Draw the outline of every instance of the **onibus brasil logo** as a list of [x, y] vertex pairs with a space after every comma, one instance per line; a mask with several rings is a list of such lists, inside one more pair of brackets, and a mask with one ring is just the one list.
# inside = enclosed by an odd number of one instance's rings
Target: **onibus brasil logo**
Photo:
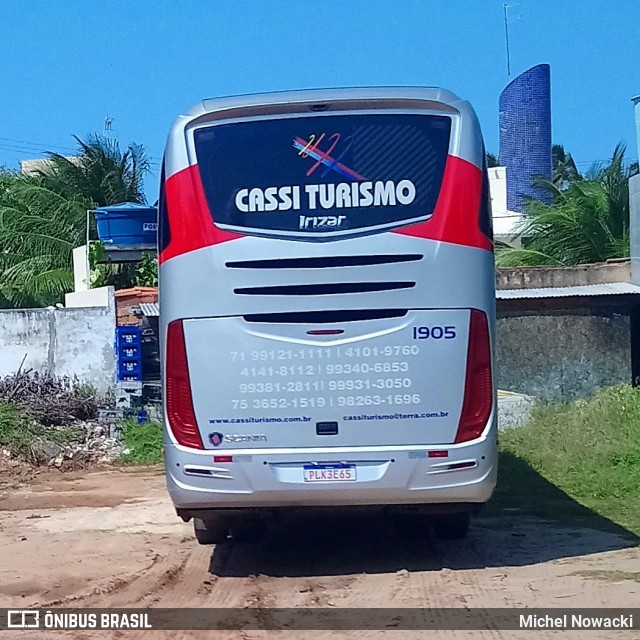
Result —
[[150, 622], [148, 612], [113, 610], [102, 610], [98, 613], [91, 611], [40, 610], [34, 609], [8, 609], [6, 629], [149, 629], [153, 628]]

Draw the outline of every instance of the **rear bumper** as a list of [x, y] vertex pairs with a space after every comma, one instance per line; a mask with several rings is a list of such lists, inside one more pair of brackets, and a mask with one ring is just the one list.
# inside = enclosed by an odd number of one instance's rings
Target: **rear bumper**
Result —
[[294, 520], [298, 518], [315, 518], [335, 520], [345, 518], [361, 517], [385, 514], [428, 515], [432, 516], [461, 513], [474, 513], [480, 510], [484, 503], [474, 503], [457, 502], [453, 503], [421, 504], [403, 504], [315, 506], [298, 507], [294, 506], [264, 507], [253, 508], [253, 507], [187, 509], [176, 508], [177, 515], [187, 522], [194, 518], [205, 520], [216, 519], [231, 523], [235, 521], [245, 522], [248, 514], [252, 520], [277, 518], [283, 520]]
[[[331, 507], [365, 505], [480, 505], [490, 498], [496, 483], [497, 469], [496, 435], [491, 434], [469, 444], [453, 445], [295, 449], [259, 449], [197, 451], [170, 444], [165, 447], [167, 487], [174, 505], [180, 512], [190, 513], [200, 510], [247, 508], [310, 507]], [[354, 465], [357, 471], [357, 481], [305, 483], [303, 467], [310, 462], [322, 464], [340, 462]], [[447, 450], [447, 457], [428, 457], [428, 450]], [[214, 456], [233, 456], [233, 462], [214, 462]]]

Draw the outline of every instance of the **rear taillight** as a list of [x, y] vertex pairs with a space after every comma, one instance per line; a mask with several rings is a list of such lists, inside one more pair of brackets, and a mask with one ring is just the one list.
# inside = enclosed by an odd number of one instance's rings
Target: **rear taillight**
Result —
[[191, 391], [184, 333], [182, 321], [174, 321], [169, 324], [167, 332], [165, 373], [166, 385], [166, 406], [168, 426], [179, 444], [190, 448], [205, 449], [198, 428], [194, 410]]
[[455, 443], [466, 442], [480, 437], [488, 421], [493, 402], [493, 395], [491, 365], [491, 347], [487, 317], [484, 312], [474, 309], [471, 312], [464, 396], [461, 416], [456, 436]]

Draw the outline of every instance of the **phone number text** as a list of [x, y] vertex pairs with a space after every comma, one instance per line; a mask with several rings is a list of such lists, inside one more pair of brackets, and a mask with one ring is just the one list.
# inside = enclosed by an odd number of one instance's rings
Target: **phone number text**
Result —
[[395, 362], [357, 363], [342, 363], [315, 365], [286, 365], [274, 366], [270, 365], [258, 367], [243, 367], [240, 371], [240, 377], [273, 377], [277, 376], [284, 377], [312, 376], [325, 375], [344, 375], [378, 373], [397, 373], [409, 371], [409, 363], [405, 361]]
[[355, 395], [324, 398], [326, 397], [274, 398], [264, 398], [248, 399], [244, 398], [232, 399], [232, 409], [271, 409], [300, 408], [334, 406], [342, 407], [347, 406], [367, 406], [420, 404], [421, 400], [420, 394], [391, 394], [387, 395]]

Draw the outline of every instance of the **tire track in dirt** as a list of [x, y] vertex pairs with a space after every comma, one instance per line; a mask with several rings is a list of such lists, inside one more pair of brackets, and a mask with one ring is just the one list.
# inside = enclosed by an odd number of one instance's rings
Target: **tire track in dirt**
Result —
[[[213, 547], [196, 545], [195, 541], [191, 541], [191, 548], [183, 568], [176, 580], [169, 583], [160, 591], [153, 606], [160, 608], [199, 608], [216, 607], [243, 608], [249, 606], [271, 607], [268, 591], [260, 581], [234, 579], [229, 583], [210, 574], [211, 559]], [[215, 634], [216, 640], [246, 639], [250, 637], [247, 631], [215, 631], [208, 634]], [[173, 631], [170, 636], [172, 640], [184, 640], [195, 637], [202, 637], [207, 632], [183, 631]], [[233, 619], [234, 611], [230, 610], [230, 618]]]
[[174, 561], [167, 557], [163, 557], [155, 553], [148, 566], [132, 574], [122, 577], [116, 577], [104, 584], [87, 591], [61, 598], [33, 605], [41, 608], [71, 606], [98, 607], [118, 606], [112, 603], [118, 600], [121, 594], [127, 593], [129, 588], [138, 580], [146, 581], [148, 575], [167, 572], [166, 565], [171, 565]]
[[[190, 551], [183, 541], [182, 545], [177, 544], [175, 554], [171, 554], [155, 562], [148, 571], [137, 576], [135, 580], [131, 580], [123, 588], [111, 593], [107, 603], [108, 607], [147, 607], [162, 599], [160, 593], [171, 589], [181, 581], [182, 575], [185, 571], [190, 557]], [[90, 604], [97, 606], [95, 602]]]

